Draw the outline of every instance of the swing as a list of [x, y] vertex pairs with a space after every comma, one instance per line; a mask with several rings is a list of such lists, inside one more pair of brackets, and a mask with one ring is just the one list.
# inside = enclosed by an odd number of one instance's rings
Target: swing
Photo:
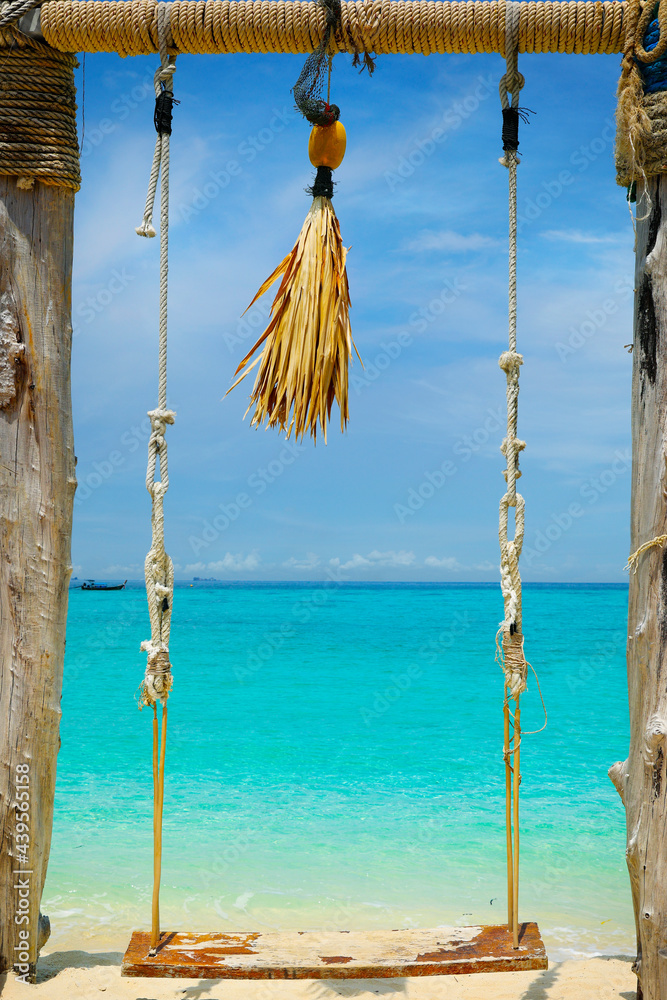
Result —
[[[136, 233], [149, 237], [157, 235], [151, 217], [159, 177], [161, 185], [159, 349], [158, 407], [150, 412], [151, 432], [146, 483], [152, 502], [152, 545], [146, 560], [146, 583], [152, 638], [142, 645], [148, 660], [139, 703], [153, 712], [154, 872], [151, 932], [134, 931], [122, 964], [122, 975], [133, 977], [264, 979], [354, 979], [547, 969], [547, 957], [537, 924], [518, 920], [519, 869], [520, 697], [525, 689], [528, 665], [523, 650], [521, 584], [518, 564], [524, 532], [524, 502], [516, 487], [520, 452], [526, 445], [516, 437], [520, 367], [524, 360], [516, 349], [516, 178], [519, 119], [526, 120], [517, 100], [524, 81], [517, 68], [518, 5], [508, 4], [506, 24], [506, 72], [501, 81], [503, 159], [509, 179], [509, 343], [499, 362], [507, 378], [508, 429], [501, 450], [506, 460], [506, 491], [500, 503], [501, 586], [506, 614], [497, 634], [497, 658], [504, 671], [504, 741], [508, 915], [507, 924], [422, 930], [237, 933], [163, 932], [160, 928], [159, 906], [168, 696], [172, 686], [169, 635], [173, 595], [173, 567], [164, 547], [163, 499], [168, 487], [166, 429], [176, 415], [168, 409], [166, 384], [169, 156], [176, 58], [167, 52], [168, 4], [158, 4], [157, 23], [161, 64], [155, 75], [157, 137], [144, 218]], [[284, 275], [267, 331], [239, 367], [241, 371], [257, 347], [266, 341], [252, 399], [256, 407], [253, 421], [314, 434], [318, 425], [324, 434], [334, 398], [340, 406], [342, 426], [347, 418], [347, 363], [351, 354], [345, 257], [330, 199], [333, 193], [331, 174], [342, 158], [344, 136], [335, 105], [312, 99], [324, 58], [328, 60], [330, 74], [329, 37], [341, 15], [338, 0], [319, 0], [327, 13], [325, 34], [318, 49], [309, 58], [314, 84], [304, 99], [315, 119], [313, 128], [335, 132], [311, 134], [311, 160], [318, 169], [313, 206], [295, 248], [258, 292], [263, 293], [277, 276]], [[281, 330], [293, 331], [296, 313], [289, 281], [302, 264], [313, 283], [307, 289], [316, 302], [306, 322], [313, 340], [308, 362], [314, 370], [322, 356], [328, 360], [324, 367], [296, 379], [280, 342]], [[317, 255], [323, 240], [309, 237], [313, 228], [329, 234], [335, 280], [328, 288], [323, 277], [328, 263]], [[514, 539], [508, 539], [509, 508], [516, 510]], [[314, 381], [305, 398], [296, 398], [305, 381]], [[329, 305], [321, 309], [322, 296]]]

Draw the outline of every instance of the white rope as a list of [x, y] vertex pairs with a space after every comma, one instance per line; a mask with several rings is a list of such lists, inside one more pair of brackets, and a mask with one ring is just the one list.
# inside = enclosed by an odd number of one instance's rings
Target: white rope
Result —
[[[169, 656], [169, 641], [174, 579], [173, 563], [165, 551], [163, 501], [169, 486], [166, 432], [167, 425], [174, 423], [175, 413], [167, 408], [167, 346], [169, 171], [170, 136], [165, 132], [158, 132], [142, 224], [135, 231], [141, 236], [152, 237], [156, 235], [152, 220], [158, 178], [161, 178], [160, 199], [160, 281], [159, 304], [159, 378], [158, 407], [148, 413], [151, 423], [151, 433], [149, 441], [146, 486], [151, 496], [152, 545], [145, 562], [145, 579], [151, 627], [151, 639], [141, 643], [141, 649], [147, 652], [147, 662], [140, 704], [153, 705], [158, 701], [165, 703], [173, 684]], [[164, 90], [173, 94], [173, 75], [176, 69], [174, 57], [167, 53], [168, 3], [160, 2], [157, 7], [157, 24], [161, 65], [154, 77], [156, 99]]]
[[5, 27], [21, 19], [27, 13], [33, 9], [41, 5], [42, 0], [10, 0], [10, 2], [0, 3], [0, 28]]
[[520, 19], [520, 0], [509, 0], [504, 4], [505, 20], [505, 49], [506, 71], [499, 83], [499, 90], [502, 108], [506, 108], [510, 106], [518, 107], [519, 92], [524, 87], [525, 79], [518, 69], [518, 35]]
[[[500, 448], [508, 464], [504, 474], [507, 484], [506, 492], [500, 502], [499, 537], [501, 556], [500, 571], [505, 616], [497, 635], [498, 658], [504, 670], [506, 685], [512, 698], [516, 700], [526, 688], [527, 666], [523, 650], [522, 619], [522, 596], [519, 560], [523, 544], [525, 501], [516, 488], [516, 481], [521, 475], [519, 468], [519, 454], [525, 447], [525, 442], [517, 438], [519, 386], [519, 372], [524, 359], [516, 350], [517, 291], [516, 285], [517, 231], [517, 167], [520, 161], [516, 150], [507, 150], [500, 161], [509, 171], [509, 349], [500, 356], [499, 364], [506, 374], [507, 388], [507, 433]], [[505, 42], [506, 72], [499, 85], [502, 108], [518, 107], [519, 94], [525, 80], [518, 70], [518, 48], [519, 2], [507, 2], [505, 6]], [[514, 538], [508, 539], [509, 507], [515, 508]]]

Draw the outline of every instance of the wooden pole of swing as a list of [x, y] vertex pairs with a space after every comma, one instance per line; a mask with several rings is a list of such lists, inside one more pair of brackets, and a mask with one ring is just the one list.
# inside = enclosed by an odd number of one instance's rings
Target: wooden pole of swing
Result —
[[150, 948], [150, 953], [155, 953], [160, 941], [159, 899], [161, 875], [163, 812], [164, 796], [164, 771], [166, 755], [167, 717], [167, 704], [165, 700], [162, 710], [159, 761], [158, 760], [158, 729], [157, 706], [154, 706], [153, 733], [154, 812], [154, 876], [152, 906], [152, 924]]
[[514, 908], [513, 904], [514, 896], [513, 855], [512, 820], [512, 765], [510, 761], [510, 714], [507, 689], [505, 689], [504, 712], [504, 750], [505, 772], [506, 814], [506, 839], [507, 861], [507, 895], [508, 917], [508, 929], [512, 930], [514, 921]]
[[69, 188], [29, 182], [19, 186], [16, 176], [0, 176], [0, 472], [0, 973], [10, 970], [34, 982], [37, 955], [48, 934], [48, 919], [39, 913], [50, 848], [59, 730], [68, 591], [73, 497], [76, 486], [70, 393], [71, 291], [74, 192]]
[[626, 859], [629, 871], [636, 926], [637, 954], [634, 968], [639, 980], [637, 997], [644, 1000], [663, 1000], [667, 995], [667, 777], [667, 629], [667, 547], [661, 537], [667, 534], [667, 176], [656, 176], [637, 186], [637, 204], [632, 396], [631, 553], [652, 539], [659, 542], [640, 555], [629, 575], [629, 611], [627, 641], [627, 666], [630, 718], [630, 743], [628, 759], [611, 766], [609, 774], [625, 805], [627, 830]]
[[519, 818], [520, 761], [520, 748], [521, 736], [519, 700], [517, 696], [514, 717], [513, 752], [513, 849], [514, 853], [513, 864], [513, 920], [512, 924], [513, 940], [513, 945], [515, 949], [519, 947], [519, 927], [518, 912], [519, 890], [519, 849], [520, 845]]
[[159, 879], [161, 864], [161, 860], [158, 850], [158, 812], [159, 790], [159, 724], [157, 712], [157, 704], [154, 704], [152, 729], [153, 741], [153, 829], [154, 853], [154, 877], [152, 903], [152, 922], [150, 947], [153, 951], [159, 942]]

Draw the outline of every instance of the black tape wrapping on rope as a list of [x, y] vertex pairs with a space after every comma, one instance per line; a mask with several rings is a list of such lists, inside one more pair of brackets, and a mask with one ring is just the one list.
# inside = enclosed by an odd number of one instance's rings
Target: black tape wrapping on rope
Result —
[[325, 197], [329, 199], [333, 198], [333, 189], [332, 168], [324, 166], [318, 166], [316, 176], [313, 185], [306, 190], [314, 197]]
[[502, 142], [504, 151], [517, 150], [519, 146], [519, 109], [515, 107], [502, 108], [502, 116], [503, 120], [502, 129]]
[[511, 106], [502, 109], [503, 124], [502, 125], [502, 142], [504, 151], [514, 151], [518, 150], [519, 144], [519, 122], [529, 123], [529, 115], [534, 113], [530, 109]]
[[160, 94], [156, 97], [154, 117], [154, 123], [157, 133], [163, 135], [172, 135], [172, 121], [173, 105], [181, 103], [174, 98], [172, 90], [163, 89]]

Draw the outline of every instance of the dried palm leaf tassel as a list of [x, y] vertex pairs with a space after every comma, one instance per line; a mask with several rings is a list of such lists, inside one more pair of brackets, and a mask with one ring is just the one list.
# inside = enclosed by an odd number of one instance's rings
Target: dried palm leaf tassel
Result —
[[[232, 389], [258, 366], [248, 411], [254, 406], [251, 424], [278, 428], [298, 438], [309, 432], [316, 439], [318, 426], [325, 438], [334, 400], [339, 404], [342, 431], [348, 422], [348, 366], [353, 347], [349, 317], [350, 300], [346, 268], [347, 249], [343, 248], [338, 221], [331, 202], [333, 193], [332, 170], [341, 163], [345, 149], [345, 130], [339, 121], [326, 126], [314, 126], [308, 147], [311, 161], [318, 168], [312, 189], [313, 202], [294, 247], [259, 289], [249, 308], [282, 276], [272, 307], [268, 326], [238, 367]], [[254, 353], [263, 345], [261, 353], [250, 363]]]

